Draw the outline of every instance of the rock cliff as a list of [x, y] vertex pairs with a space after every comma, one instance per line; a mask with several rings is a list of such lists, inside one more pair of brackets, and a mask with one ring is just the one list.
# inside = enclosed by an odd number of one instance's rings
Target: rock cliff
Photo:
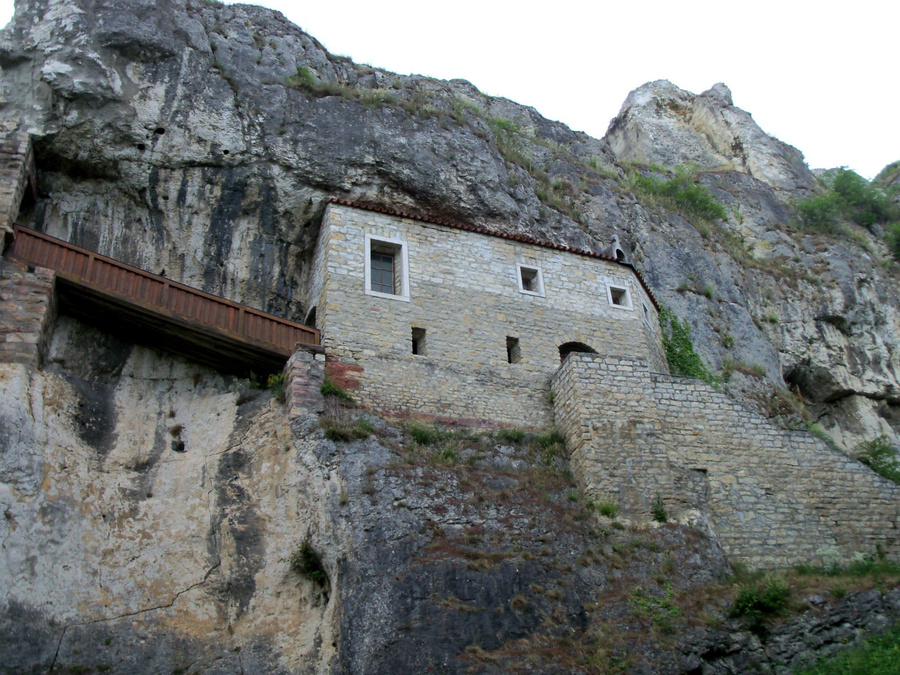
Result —
[[[592, 139], [507, 100], [486, 97], [467, 82], [400, 76], [335, 57], [276, 12], [246, 5], [224, 6], [207, 2], [65, 2], [21, 1], [0, 45], [4, 129], [34, 134], [41, 197], [25, 218], [37, 228], [152, 271], [297, 320], [305, 317], [299, 290], [309, 283], [306, 262], [325, 199], [336, 196], [371, 201], [597, 250], [617, 232], [664, 302], [689, 320], [699, 351], [715, 369], [737, 370], [733, 392], [762, 399], [788, 383], [806, 399], [814, 417], [847, 449], [880, 433], [895, 437], [898, 363], [896, 282], [886, 249], [868, 230], [852, 231], [852, 237], [832, 237], [791, 229], [793, 202], [819, 189], [798, 151], [765, 134], [747, 113], [735, 107], [724, 84], [696, 96], [664, 81], [645, 84], [630, 94], [604, 139]], [[710, 226], [643, 198], [633, 188], [631, 162], [648, 162], [664, 170], [686, 166], [726, 209], [727, 219]], [[753, 373], [765, 372], [765, 387], [754, 381]]]
[[[0, 124], [5, 134], [33, 136], [39, 193], [19, 217], [25, 224], [156, 273], [302, 322], [310, 253], [327, 199], [364, 200], [599, 252], [615, 234], [664, 304], [689, 321], [696, 347], [713, 371], [732, 375], [723, 388], [786, 425], [817, 421], [847, 450], [882, 433], [896, 440], [900, 427], [897, 270], [876, 226], [823, 234], [795, 227], [794, 203], [822, 190], [798, 151], [765, 134], [720, 83], [698, 96], [661, 80], [632, 91], [603, 140], [587, 137], [509, 100], [486, 97], [468, 82], [401, 76], [334, 56], [275, 11], [200, 0], [20, 0], [13, 22], [0, 34]], [[18, 645], [8, 673], [111, 663], [118, 672], [192, 672], [395, 672], [403, 669], [498, 672], [524, 661], [550, 665], [574, 634], [612, 657], [625, 648], [608, 634], [628, 611], [630, 586], [664, 570], [672, 581], [653, 592], [685, 594], [720, 577], [726, 567], [713, 542], [677, 526], [646, 539], [594, 530], [557, 463], [554, 471], [516, 444], [471, 440], [471, 472], [416, 462], [401, 431], [376, 421], [376, 437], [337, 449], [309, 418], [289, 426], [276, 402], [227, 377], [113, 338], [63, 317], [44, 370], [4, 365], [0, 479], [4, 568], [3, 649]], [[639, 665], [687, 673], [705, 663], [730, 673], [750, 662], [795, 663], [795, 651], [779, 661], [749, 633], [692, 627], [676, 651], [659, 639]], [[675, 175], [703, 187], [724, 209], [725, 219], [697, 217], [645, 187]], [[290, 553], [307, 538], [322, 551], [328, 582], [316, 584], [290, 571]], [[823, 619], [830, 627], [870, 621], [849, 602]], [[860, 601], [880, 616], [898, 611], [894, 596]], [[632, 562], [616, 559], [623, 546], [646, 551]], [[604, 604], [599, 617], [587, 615], [599, 588]], [[721, 618], [723, 610], [711, 600], [701, 609]]]

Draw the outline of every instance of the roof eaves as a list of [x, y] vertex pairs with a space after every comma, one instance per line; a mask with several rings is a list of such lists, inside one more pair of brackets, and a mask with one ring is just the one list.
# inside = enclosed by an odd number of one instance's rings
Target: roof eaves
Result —
[[404, 218], [476, 233], [488, 236], [505, 239], [607, 261], [628, 267], [636, 276], [656, 309], [661, 310], [660, 304], [641, 273], [630, 263], [622, 261], [607, 255], [585, 250], [539, 240], [523, 235], [506, 233], [489, 230], [481, 227], [418, 214], [414, 214], [367, 202], [358, 202], [337, 198], [328, 198], [327, 203], [376, 212], [397, 217]]

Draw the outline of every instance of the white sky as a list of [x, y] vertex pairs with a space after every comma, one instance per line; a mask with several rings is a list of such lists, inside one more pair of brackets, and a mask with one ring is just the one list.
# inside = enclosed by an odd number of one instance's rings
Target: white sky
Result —
[[[259, 3], [279, 10], [334, 53], [350, 56], [353, 60], [404, 74], [414, 72], [444, 79], [465, 78], [487, 93], [535, 107], [542, 115], [601, 138], [629, 91], [648, 81], [664, 78], [696, 94], [722, 80], [731, 88], [735, 104], [751, 113], [765, 131], [802, 150], [811, 168], [847, 166], [870, 179], [887, 164], [900, 159], [900, 87], [897, 80], [896, 33], [900, 20], [900, 3], [890, 0], [858, 0], [850, 4], [828, 0], [759, 0], [742, 3], [714, 0], [573, 1], [539, 2], [495, 0], [458, 0], [446, 4], [405, 0], [343, 0], [339, 2], [270, 0]], [[11, 0], [0, 0], [0, 26], [11, 16]]]

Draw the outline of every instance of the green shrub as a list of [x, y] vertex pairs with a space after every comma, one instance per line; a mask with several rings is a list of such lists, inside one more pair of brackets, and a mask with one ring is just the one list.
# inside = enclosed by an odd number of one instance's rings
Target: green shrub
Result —
[[295, 89], [301, 89], [314, 90], [317, 84], [317, 80], [314, 74], [307, 68], [303, 66], [299, 66], [294, 75], [288, 76], [287, 81], [288, 86]]
[[652, 507], [652, 513], [654, 521], [661, 523], [666, 523], [668, 519], [668, 515], [662, 498], [660, 492], [657, 492]]
[[419, 445], [427, 446], [435, 444], [442, 440], [444, 436], [440, 431], [433, 426], [415, 421], [411, 421], [403, 425], [406, 431]]
[[738, 594], [733, 602], [730, 614], [734, 617], [741, 617], [746, 620], [748, 630], [760, 637], [767, 635], [766, 620], [779, 615], [787, 606], [790, 596], [790, 588], [786, 582], [778, 578], [770, 577], [761, 582], [739, 586]]
[[681, 320], [670, 310], [664, 307], [659, 312], [658, 318], [662, 333], [663, 346], [671, 374], [701, 379], [711, 384], [717, 384], [718, 380], [712, 375], [695, 350], [690, 335], [690, 328], [686, 320]]
[[885, 193], [854, 172], [846, 169], [841, 169], [835, 175], [832, 185], [832, 190], [841, 198], [844, 214], [852, 221], [867, 228], [878, 222], [885, 222], [897, 216], [897, 208]]
[[809, 668], [799, 671], [798, 675], [894, 675], [900, 671], [900, 626], [895, 626], [884, 633], [866, 639], [862, 644], [851, 647]]
[[354, 421], [339, 419], [327, 415], [320, 418], [320, 424], [327, 439], [338, 442], [347, 442], [366, 438], [373, 433], [374, 429], [368, 419], [362, 418]]
[[526, 433], [523, 429], [517, 428], [502, 428], [497, 433], [497, 437], [502, 441], [509, 443], [520, 443], [525, 439]]
[[309, 540], [305, 540], [298, 549], [291, 554], [289, 561], [289, 565], [292, 571], [305, 577], [318, 584], [323, 584], [327, 582], [328, 577], [318, 552], [313, 548]]
[[354, 401], [352, 395], [348, 392], [334, 383], [331, 379], [326, 377], [320, 388], [321, 393], [325, 396], [333, 396], [339, 399], [350, 402]]
[[269, 375], [267, 381], [267, 387], [273, 394], [278, 401], [285, 401], [285, 374], [282, 372]]
[[613, 501], [604, 501], [596, 504], [597, 511], [602, 515], [609, 518], [616, 518], [618, 511], [618, 504]]
[[798, 219], [802, 226], [816, 231], [834, 234], [839, 233], [847, 234], [841, 221], [849, 221], [870, 229], [876, 223], [887, 223], [900, 219], [900, 209], [884, 191], [852, 171], [845, 169], [840, 169], [834, 174], [829, 183], [825, 181], [826, 189], [823, 194], [798, 202], [795, 206]]
[[900, 260], [900, 222], [890, 223], [886, 228], [886, 238], [888, 246], [893, 256], [899, 260]]
[[[663, 181], [651, 176], [644, 176], [634, 169], [631, 175], [631, 186], [637, 192], [679, 213], [689, 220], [697, 218], [713, 222], [727, 219], [727, 213], [723, 206], [717, 202], [707, 189], [695, 181], [695, 177], [689, 173], [687, 169], [680, 167], [672, 178]], [[658, 168], [659, 173], [664, 169]]]
[[895, 447], [890, 442], [886, 436], [882, 435], [858, 445], [856, 458], [884, 477], [900, 484], [900, 458]]

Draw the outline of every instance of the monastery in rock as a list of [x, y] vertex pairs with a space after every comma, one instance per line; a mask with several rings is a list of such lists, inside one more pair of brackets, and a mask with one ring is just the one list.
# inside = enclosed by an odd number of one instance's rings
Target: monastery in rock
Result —
[[7, 249], [0, 271], [6, 311], [0, 338], [0, 359], [37, 367], [57, 308], [71, 306], [83, 317], [115, 312], [134, 334], [221, 367], [244, 363], [286, 364], [288, 412], [295, 417], [321, 410], [320, 385], [326, 375], [349, 390], [369, 410], [468, 425], [558, 427], [565, 437], [573, 472], [590, 499], [616, 502], [630, 521], [649, 522], [653, 502], [660, 497], [673, 518], [699, 525], [717, 537], [730, 559], [761, 567], [826, 563], [860, 553], [900, 555], [900, 487], [805, 431], [781, 430], [704, 382], [671, 376], [664, 359], [655, 296], [616, 241], [602, 253], [576, 250], [463, 225], [430, 220], [371, 205], [332, 200], [326, 207], [303, 299], [307, 327], [219, 298], [12, 225], [34, 168], [28, 143], [4, 148], [2, 205]]

